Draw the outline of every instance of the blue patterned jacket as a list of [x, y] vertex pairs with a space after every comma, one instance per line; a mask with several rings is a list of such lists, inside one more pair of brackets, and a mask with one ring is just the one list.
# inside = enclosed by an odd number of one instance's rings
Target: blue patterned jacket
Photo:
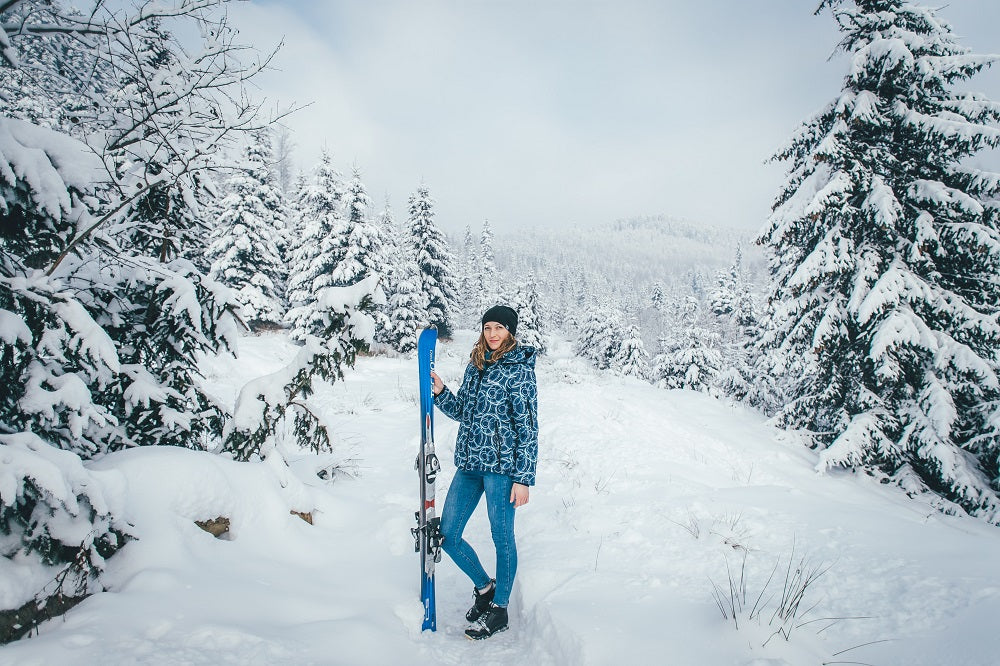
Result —
[[494, 364], [487, 363], [481, 373], [471, 362], [467, 367], [457, 396], [446, 387], [435, 399], [435, 403], [444, 414], [460, 423], [455, 449], [454, 461], [457, 468], [469, 470], [495, 473], [510, 476], [514, 482], [529, 486], [534, 485], [538, 446], [537, 391], [534, 367], [537, 353], [533, 347], [518, 345]]

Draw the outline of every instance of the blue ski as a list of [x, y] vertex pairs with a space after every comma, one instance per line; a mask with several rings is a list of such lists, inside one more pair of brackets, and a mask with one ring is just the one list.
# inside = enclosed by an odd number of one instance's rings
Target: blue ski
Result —
[[440, 467], [434, 448], [433, 435], [433, 416], [434, 400], [430, 373], [434, 368], [434, 359], [437, 336], [437, 330], [429, 327], [421, 332], [418, 341], [418, 356], [421, 434], [421, 443], [415, 466], [418, 472], [420, 483], [420, 508], [416, 513], [417, 527], [411, 530], [415, 538], [415, 550], [420, 553], [421, 576], [420, 595], [424, 610], [422, 630], [436, 631], [436, 618], [434, 572], [436, 562], [440, 561], [441, 549], [440, 518], [436, 516], [435, 499], [435, 480]]

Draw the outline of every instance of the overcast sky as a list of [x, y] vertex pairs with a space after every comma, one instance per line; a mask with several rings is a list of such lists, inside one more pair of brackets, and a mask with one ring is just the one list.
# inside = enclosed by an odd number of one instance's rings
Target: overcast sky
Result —
[[[406, 198], [423, 181], [437, 201], [437, 222], [449, 232], [478, 229], [485, 217], [498, 229], [538, 226], [591, 225], [637, 215], [667, 214], [709, 224], [759, 229], [785, 173], [783, 166], [763, 164], [800, 123], [838, 93], [847, 62], [842, 54], [829, 59], [840, 36], [829, 12], [814, 16], [817, 0], [335, 0], [255, 0], [233, 5], [231, 12], [243, 39], [263, 49], [285, 39], [271, 72], [260, 78], [260, 91], [273, 105], [310, 104], [284, 121], [294, 133], [297, 165], [309, 170], [325, 146], [345, 173], [356, 164], [378, 209], [388, 194], [398, 219], [405, 217]], [[951, 0], [940, 11], [966, 45], [981, 53], [1000, 53], [1000, 0]], [[1000, 69], [975, 78], [972, 88], [1000, 100]]]

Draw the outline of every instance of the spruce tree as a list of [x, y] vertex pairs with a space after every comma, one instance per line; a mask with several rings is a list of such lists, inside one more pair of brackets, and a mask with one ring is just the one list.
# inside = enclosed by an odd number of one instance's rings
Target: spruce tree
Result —
[[428, 325], [428, 308], [426, 296], [422, 289], [419, 272], [410, 245], [403, 243], [396, 243], [392, 248], [392, 257], [386, 292], [387, 301], [385, 309], [387, 322], [380, 340], [398, 352], [407, 354], [416, 350], [418, 332]]
[[346, 226], [343, 207], [344, 187], [341, 174], [334, 168], [330, 155], [325, 150], [298, 201], [297, 241], [291, 249], [288, 286], [289, 309], [287, 316], [294, 338], [303, 340], [307, 334], [320, 335], [326, 326], [326, 317], [321, 314], [317, 299], [319, 292], [326, 287], [335, 286], [334, 273], [346, 255], [344, 240]]
[[446, 339], [451, 337], [453, 330], [452, 325], [453, 311], [455, 307], [457, 287], [452, 272], [453, 260], [444, 236], [434, 222], [433, 200], [426, 186], [421, 185], [409, 199], [409, 236], [415, 256], [421, 282], [421, 288], [427, 299], [429, 324], [437, 327], [439, 336]]
[[[220, 443], [226, 410], [204, 392], [199, 367], [205, 357], [231, 349], [234, 328], [228, 291], [204, 275], [189, 257], [203, 241], [204, 174], [220, 165], [217, 153], [237, 134], [259, 124], [238, 91], [254, 74], [234, 57], [241, 49], [220, 15], [204, 5], [183, 4], [166, 13], [96, 5], [84, 23], [53, 0], [25, 0], [0, 6], [0, 36], [4, 75], [0, 79], [2, 153], [0, 157], [0, 315], [3, 343], [0, 353], [0, 475], [5, 479], [0, 524], [3, 556], [54, 569], [55, 596], [61, 601], [102, 587], [99, 575], [105, 561], [128, 539], [123, 507], [112, 496], [101, 497], [100, 485], [80, 461], [116, 449], [156, 443], [207, 449]], [[46, 607], [48, 584], [35, 599], [38, 609]], [[169, 34], [170, 25], [186, 36], [183, 46]]]
[[499, 278], [494, 249], [494, 234], [489, 220], [485, 218], [481, 232], [479, 252], [479, 264], [477, 268], [478, 286], [481, 299], [480, 304], [482, 310], [490, 307], [498, 301], [499, 295], [498, 284]]
[[616, 372], [624, 376], [635, 377], [641, 379], [647, 379], [649, 375], [649, 356], [646, 350], [640, 334], [638, 325], [631, 323], [621, 333], [621, 340], [612, 366]]
[[575, 342], [575, 350], [577, 354], [592, 361], [597, 368], [603, 370], [612, 368], [619, 354], [622, 329], [622, 318], [616, 308], [597, 305], [592, 305], [583, 312], [579, 326], [579, 332]]
[[900, 0], [824, 0], [820, 9], [830, 9], [844, 36], [839, 46], [851, 59], [841, 94], [802, 126], [775, 158], [790, 163], [790, 172], [760, 241], [773, 252], [769, 319], [776, 323], [767, 341], [804, 370], [789, 392], [797, 398], [780, 413], [785, 424], [812, 432], [814, 445], [821, 450], [819, 468], [852, 467], [883, 475], [911, 491], [928, 489], [994, 522], [1000, 521], [997, 419], [1000, 274], [1000, 175], [975, 170], [966, 159], [985, 147], [1000, 145], [1000, 105], [982, 96], [953, 90], [994, 60], [968, 53], [932, 9]]
[[333, 273], [332, 278], [334, 284], [341, 286], [350, 286], [371, 275], [382, 276], [386, 268], [386, 236], [379, 222], [370, 216], [371, 201], [362, 182], [359, 170], [355, 169], [344, 195], [345, 224], [343, 256]]
[[483, 285], [480, 256], [476, 241], [469, 226], [465, 228], [464, 249], [465, 254], [461, 279], [460, 295], [464, 319], [471, 328], [475, 329], [478, 320], [484, 308], [483, 303]]
[[210, 277], [234, 289], [246, 321], [253, 325], [281, 322], [284, 314], [283, 291], [285, 281], [284, 266], [279, 248], [279, 237], [285, 225], [286, 214], [282, 194], [271, 174], [272, 154], [268, 133], [259, 132], [244, 150], [240, 170], [234, 173], [227, 182], [229, 193], [220, 204], [221, 213], [207, 253], [211, 262]]
[[533, 275], [529, 275], [525, 283], [519, 285], [512, 296], [510, 305], [518, 314], [517, 338], [520, 343], [535, 348], [539, 354], [545, 353], [546, 349], [542, 318], [541, 306], [539, 300], [536, 281]]
[[660, 339], [660, 351], [654, 360], [654, 378], [660, 386], [667, 388], [680, 388], [716, 394], [716, 379], [722, 365], [721, 342], [718, 332], [703, 317], [700, 304], [694, 296], [688, 296], [682, 304], [678, 318], [664, 329], [672, 333]]

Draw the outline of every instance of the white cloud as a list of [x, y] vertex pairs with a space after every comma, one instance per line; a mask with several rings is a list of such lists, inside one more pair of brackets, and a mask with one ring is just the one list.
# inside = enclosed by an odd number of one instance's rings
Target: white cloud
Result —
[[[243, 33], [262, 46], [285, 34], [286, 44], [276, 60], [277, 71], [261, 81], [265, 93], [284, 102], [314, 102], [289, 119], [303, 164], [310, 165], [325, 145], [345, 169], [357, 162], [376, 201], [389, 192], [400, 217], [408, 194], [424, 179], [438, 201], [439, 222], [453, 231], [488, 218], [497, 225], [597, 223], [628, 215], [664, 213], [752, 228], [760, 226], [783, 175], [781, 165], [764, 166], [763, 162], [805, 118], [838, 92], [844, 60], [827, 61], [839, 37], [830, 15], [813, 16], [813, 3], [791, 0], [767, 2], [591, 1], [346, 0], [328, 3], [298, 1], [237, 3], [232, 10]], [[943, 11], [959, 32], [970, 29], [969, 47], [1000, 46], [988, 27], [1000, 20], [1000, 4], [992, 0], [955, 0]]]

